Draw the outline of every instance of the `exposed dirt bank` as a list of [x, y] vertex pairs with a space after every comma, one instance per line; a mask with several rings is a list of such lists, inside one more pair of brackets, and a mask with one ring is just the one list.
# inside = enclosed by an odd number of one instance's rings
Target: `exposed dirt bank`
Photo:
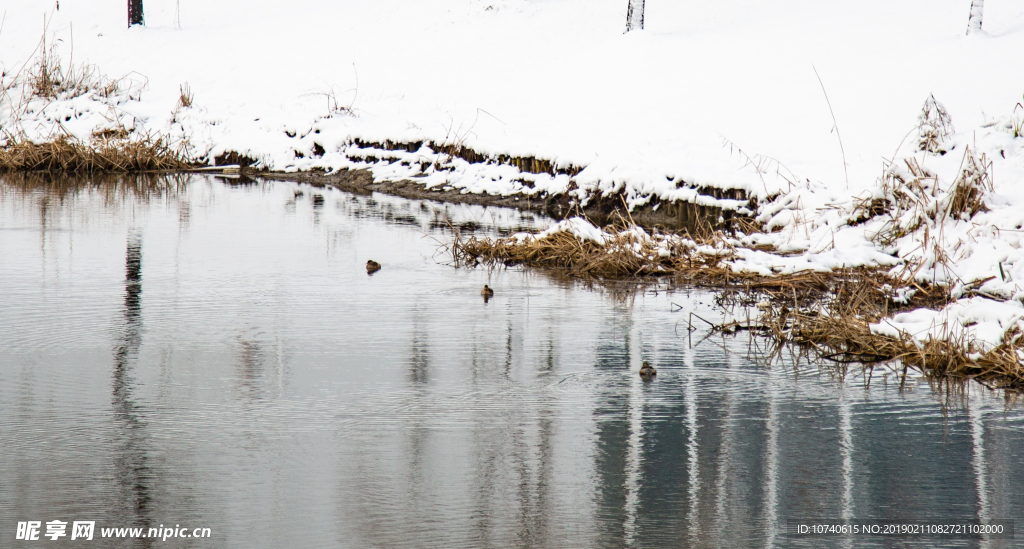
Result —
[[427, 189], [420, 183], [408, 180], [375, 182], [371, 173], [366, 170], [343, 170], [330, 174], [316, 171], [291, 173], [269, 172], [255, 173], [251, 176], [267, 180], [293, 181], [318, 186], [331, 186], [347, 192], [358, 194], [383, 193], [413, 199], [426, 199], [445, 202], [507, 207], [542, 213], [559, 220], [569, 215], [583, 215], [601, 225], [620, 218], [631, 218], [636, 224], [646, 227], [660, 227], [677, 230], [694, 230], [697, 226], [730, 227], [736, 218], [735, 213], [711, 206], [702, 206], [686, 202], [670, 203], [655, 202], [626, 213], [621, 195], [591, 199], [585, 207], [580, 208], [574, 205], [570, 197], [562, 195], [536, 199], [525, 196], [500, 196], [483, 193], [479, 194], [461, 192], [457, 190]]

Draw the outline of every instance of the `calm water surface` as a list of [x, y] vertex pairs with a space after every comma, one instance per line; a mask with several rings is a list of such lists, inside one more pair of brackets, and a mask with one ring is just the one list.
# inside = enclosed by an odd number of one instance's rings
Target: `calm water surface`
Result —
[[[600, 289], [517, 270], [453, 269], [437, 246], [448, 239], [445, 218], [483, 235], [547, 223], [511, 210], [438, 204], [272, 183], [233, 185], [208, 177], [147, 185], [0, 182], [0, 547], [189, 547], [214, 548], [424, 547], [1021, 547], [1017, 540], [807, 539], [790, 536], [784, 527], [792, 519], [1024, 519], [1024, 413], [997, 394], [975, 391], [951, 408], [929, 385], [913, 380], [901, 391], [893, 376], [840, 380], [815, 366], [783, 362], [767, 368], [750, 360], [749, 339], [713, 339], [684, 328], [690, 311], [713, 320], [723, 316], [707, 293]], [[96, 520], [95, 541], [15, 541], [18, 521]], [[101, 527], [210, 527], [211, 539], [98, 540]], [[636, 373], [644, 359], [658, 367], [657, 381], [644, 385]], [[385, 268], [368, 277], [363, 264], [372, 257]], [[486, 305], [478, 292], [485, 282], [497, 292]]]

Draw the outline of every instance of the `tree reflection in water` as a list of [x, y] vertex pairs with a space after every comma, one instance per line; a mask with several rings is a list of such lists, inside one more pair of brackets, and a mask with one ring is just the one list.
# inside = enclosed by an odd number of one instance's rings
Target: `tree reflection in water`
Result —
[[126, 246], [125, 289], [122, 326], [120, 337], [114, 348], [114, 359], [112, 404], [115, 417], [120, 426], [115, 461], [117, 483], [121, 490], [125, 525], [149, 527], [153, 523], [150, 507], [153, 487], [156, 481], [153, 469], [149, 466], [149, 454], [144, 410], [135, 403], [132, 393], [133, 387], [132, 369], [137, 359], [141, 343], [142, 249], [142, 235], [134, 230], [129, 235]]
[[[123, 179], [105, 185], [22, 179], [0, 188], [0, 327], [0, 517], [42, 509], [58, 518], [91, 512], [112, 526], [156, 526], [169, 520], [214, 528], [222, 547], [625, 547], [799, 546], [782, 531], [788, 519], [807, 516], [918, 519], [935, 511], [949, 518], [1021, 516], [1024, 413], [986, 395], [966, 394], [963, 409], [940, 406], [929, 387], [836, 379], [806, 364], [755, 364], [745, 358], [745, 341], [685, 336], [675, 304], [713, 315], [712, 295], [678, 290], [668, 297], [627, 283], [606, 286], [510, 269], [491, 273], [446, 267], [434, 252], [446, 229], [439, 215], [487, 229], [492, 213], [513, 229], [526, 222], [518, 213], [367, 196], [322, 189], [323, 203], [298, 199], [294, 185], [265, 182], [240, 188], [198, 177], [184, 185]], [[645, 359], [660, 371], [654, 383], [642, 384], [635, 369]], [[386, 259], [389, 267], [371, 279], [364, 274], [366, 258]], [[485, 281], [502, 289], [486, 306], [478, 295]]]

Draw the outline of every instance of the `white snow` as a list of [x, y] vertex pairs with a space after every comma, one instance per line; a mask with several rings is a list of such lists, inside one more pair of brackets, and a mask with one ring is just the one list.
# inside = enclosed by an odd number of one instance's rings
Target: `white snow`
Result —
[[[514, 236], [521, 240], [528, 238], [542, 239], [559, 232], [569, 232], [578, 238], [583, 241], [591, 240], [600, 245], [605, 244], [608, 235], [602, 230], [583, 218], [577, 217], [573, 217], [553, 224], [547, 229], [534, 235], [529, 233], [518, 233]], [[642, 229], [636, 228], [636, 230], [642, 231]]]
[[[644, 30], [624, 34], [627, 0], [299, 0], [289, 2], [145, 0], [147, 26], [127, 29], [124, 0], [60, 0], [19, 0], [3, 6], [0, 51], [4, 88], [11, 86], [36, 54], [43, 31], [67, 64], [91, 63], [108, 76], [126, 78], [119, 94], [30, 101], [16, 84], [0, 100], [0, 141], [19, 133], [38, 141], [66, 132], [87, 139], [95, 129], [125, 126], [187, 139], [194, 154], [210, 158], [230, 150], [244, 154], [275, 170], [370, 168], [378, 180], [415, 178], [428, 187], [507, 196], [569, 193], [582, 201], [594, 193], [623, 192], [632, 208], [656, 199], [691, 201], [746, 213], [747, 202], [698, 194], [699, 187], [739, 188], [758, 200], [756, 215], [766, 232], [733, 239], [733, 268], [766, 274], [871, 265], [918, 280], [948, 285], [964, 306], [1000, 311], [1024, 297], [1024, 254], [1024, 140], [1020, 136], [1024, 109], [1015, 107], [1024, 92], [1024, 4], [1015, 0], [988, 0], [983, 31], [966, 34], [970, 0], [863, 0], [855, 3], [800, 0], [707, 2], [647, 0]], [[929, 193], [920, 207], [895, 220], [883, 215], [857, 223], [859, 202], [887, 196], [882, 172], [908, 177], [911, 157], [929, 175]], [[495, 162], [473, 164], [424, 146], [415, 151], [387, 151], [357, 146], [357, 141], [465, 146], [493, 158], [502, 155], [547, 159], [560, 169], [583, 168], [575, 175], [532, 174]], [[968, 150], [990, 162], [993, 188], [984, 195], [986, 210], [965, 218], [943, 215]], [[930, 94], [945, 106], [957, 131], [943, 141], [944, 155], [917, 151], [918, 115]], [[601, 232], [571, 220], [561, 229], [597, 241]], [[885, 244], [876, 236], [895, 223], [913, 230]], [[188, 83], [195, 96], [193, 107], [178, 108], [179, 86]], [[767, 244], [782, 254], [753, 250]]]
[[[7, 5], [0, 40], [0, 59], [10, 76], [35, 50], [47, 15], [50, 40], [60, 40], [64, 60], [90, 62], [112, 77], [134, 73], [148, 84], [141, 101], [123, 108], [153, 130], [169, 127], [181, 83], [190, 83], [196, 106], [181, 119], [199, 153], [236, 150], [258, 158], [274, 169], [346, 166], [339, 149], [353, 139], [459, 143], [486, 153], [541, 157], [588, 168], [578, 179], [588, 185], [624, 185], [640, 194], [669, 191], [679, 180], [694, 185], [740, 187], [760, 196], [788, 187], [771, 166], [763, 181], [735, 148], [722, 145], [725, 137], [754, 159], [776, 158], [802, 179], [845, 188], [846, 177], [830, 111], [812, 66], [820, 73], [841, 131], [852, 191], [871, 184], [904, 135], [913, 128], [922, 102], [931, 92], [946, 105], [960, 128], [977, 128], [990, 115], [1008, 114], [1023, 92], [1014, 76], [1024, 64], [1024, 7], [1014, 0], [990, 0], [983, 35], [965, 36], [969, 4], [961, 0], [872, 0], [850, 3], [812, 1], [646, 2], [645, 30], [624, 34], [626, 0], [297, 0], [290, 2], [145, 0], [147, 26], [127, 29], [123, 0], [63, 0], [54, 12], [55, 0], [20, 0]], [[314, 140], [325, 148], [328, 158], [310, 159]], [[497, 175], [482, 173], [452, 176], [464, 180]]]
[[985, 298], [970, 298], [953, 303], [941, 310], [919, 309], [896, 315], [891, 319], [886, 319], [870, 327], [872, 332], [899, 338], [903, 335], [908, 335], [921, 344], [929, 340], [944, 340], [951, 337], [965, 337], [976, 344], [981, 352], [987, 351], [1003, 342], [1005, 333], [1012, 328], [1022, 328], [1021, 320], [1024, 319], [1024, 309], [1019, 302], [995, 303]]

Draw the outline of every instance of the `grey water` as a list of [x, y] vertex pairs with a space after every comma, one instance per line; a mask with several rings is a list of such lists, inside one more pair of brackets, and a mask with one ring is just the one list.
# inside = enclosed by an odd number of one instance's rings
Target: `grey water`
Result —
[[[975, 388], [953, 398], [923, 381], [888, 371], [840, 376], [825, 366], [785, 358], [767, 363], [750, 337], [710, 337], [702, 321], [689, 328], [690, 312], [714, 321], [728, 314], [708, 291], [649, 285], [598, 285], [520, 269], [454, 268], [444, 248], [453, 223], [467, 238], [542, 227], [550, 220], [513, 210], [357, 195], [283, 182], [246, 184], [209, 177], [87, 182], [0, 178], [0, 547], [364, 548], [381, 547], [1020, 547], [1024, 537], [800, 537], [787, 528], [791, 521], [884, 520], [946, 522], [1024, 518], [1024, 412], [1004, 395]], [[102, 529], [133, 528], [209, 529], [209, 538], [103, 538]], [[94, 521], [94, 540], [69, 540], [73, 521]], [[19, 540], [19, 524], [40, 521], [40, 541]], [[45, 535], [48, 521], [67, 522], [67, 535], [51, 542]], [[656, 380], [645, 384], [636, 373], [644, 360], [658, 368]], [[380, 261], [382, 270], [368, 277], [366, 260]], [[485, 283], [496, 291], [487, 303], [479, 293]]]

